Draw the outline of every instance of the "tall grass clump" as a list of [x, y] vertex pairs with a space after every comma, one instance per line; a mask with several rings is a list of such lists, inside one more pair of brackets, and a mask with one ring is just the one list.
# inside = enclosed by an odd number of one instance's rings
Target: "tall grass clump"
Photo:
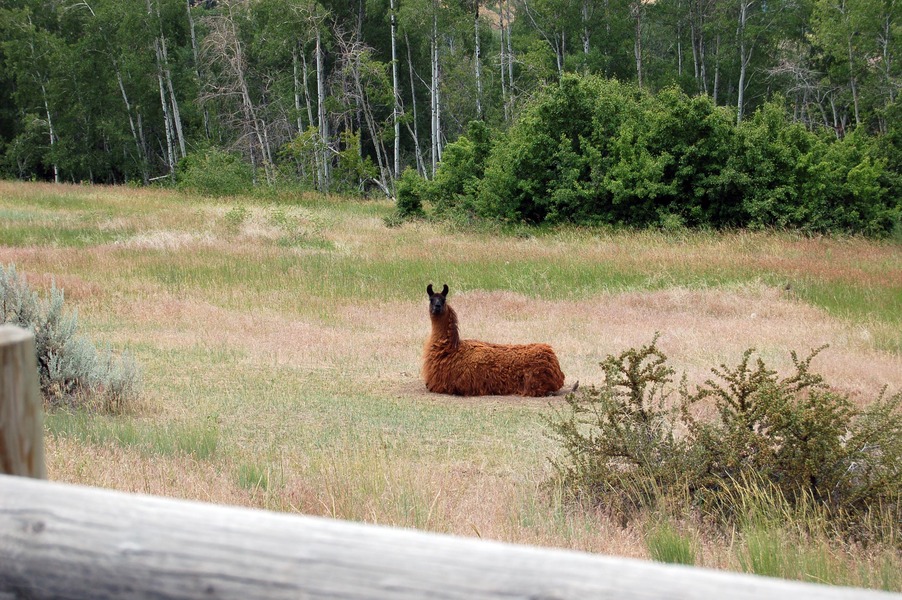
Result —
[[646, 534], [645, 540], [651, 559], [661, 562], [675, 564], [696, 565], [696, 544], [693, 538], [679, 531], [669, 520], [652, 525]]
[[[899, 545], [898, 525], [902, 510], [902, 392], [889, 396], [884, 389], [863, 409], [857, 409], [847, 396], [834, 390], [810, 367], [820, 348], [802, 359], [792, 352], [793, 373], [780, 377], [749, 349], [734, 367], [722, 365], [711, 370], [714, 376], [692, 391], [685, 382], [672, 387], [672, 371], [654, 339], [650, 345], [607, 358], [602, 364], [606, 383], [569, 396], [566, 406], [547, 418], [551, 436], [561, 444], [564, 453], [552, 459], [560, 480], [582, 503], [588, 500], [630, 519], [640, 510], [690, 506], [721, 523], [734, 526], [748, 519], [751, 508], [762, 504], [749, 501], [762, 489], [781, 501], [764, 504], [804, 529], [829, 531], [864, 542]], [[664, 401], [674, 393], [680, 400], [672, 404]]]
[[45, 401], [51, 406], [82, 406], [106, 413], [120, 413], [129, 410], [135, 402], [140, 390], [141, 376], [137, 364], [127, 352], [117, 357], [109, 349], [98, 350], [92, 342], [78, 333], [78, 321], [77, 310], [67, 311], [64, 306], [64, 292], [53, 284], [48, 300], [42, 300], [28, 285], [26, 279], [18, 274], [14, 264], [7, 267], [0, 266], [0, 323], [17, 325], [34, 333], [40, 387]]

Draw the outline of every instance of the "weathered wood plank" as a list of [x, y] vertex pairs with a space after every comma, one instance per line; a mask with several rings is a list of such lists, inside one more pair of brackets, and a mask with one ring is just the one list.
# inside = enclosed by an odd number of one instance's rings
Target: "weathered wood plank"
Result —
[[46, 478], [43, 447], [42, 401], [40, 395], [33, 334], [24, 329], [10, 325], [0, 325], [0, 473], [42, 478]]
[[245, 599], [317, 598], [562, 599], [702, 599], [876, 599], [893, 597], [879, 592], [813, 585], [559, 550], [544, 549], [325, 519], [181, 501], [0, 475], [0, 598], [226, 598]]

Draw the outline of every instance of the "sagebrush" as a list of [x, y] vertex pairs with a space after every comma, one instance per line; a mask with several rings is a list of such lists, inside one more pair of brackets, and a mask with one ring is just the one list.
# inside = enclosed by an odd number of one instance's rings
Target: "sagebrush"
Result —
[[64, 308], [64, 291], [52, 285], [48, 300], [42, 300], [28, 285], [26, 279], [17, 272], [13, 264], [6, 267], [0, 266], [0, 324], [13, 324], [26, 329], [34, 334], [40, 386], [45, 401], [51, 406], [83, 406], [104, 412], [115, 413], [126, 411], [133, 405], [139, 394], [141, 381], [140, 371], [135, 361], [127, 352], [118, 357], [108, 349], [100, 350], [87, 338], [78, 334], [78, 316], [76, 310], [69, 311]]

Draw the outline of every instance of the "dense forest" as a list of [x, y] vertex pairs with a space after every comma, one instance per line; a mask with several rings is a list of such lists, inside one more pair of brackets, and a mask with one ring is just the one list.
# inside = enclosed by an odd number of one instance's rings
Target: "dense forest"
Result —
[[[448, 145], [457, 142], [472, 120], [484, 123], [495, 138], [507, 134], [529, 106], [570, 76], [617, 80], [645, 94], [674, 93], [704, 98], [738, 126], [770, 101], [779, 103], [786, 120], [818, 135], [841, 141], [852, 133], [898, 147], [896, 108], [902, 71], [897, 53], [901, 6], [894, 0], [504, 0], [491, 5], [465, 0], [83, 0], [4, 0], [0, 17], [0, 175], [52, 181], [119, 183], [175, 180], [180, 172], [202, 171], [259, 185], [289, 183], [323, 191], [395, 194], [395, 183], [406, 168], [431, 181]], [[892, 172], [898, 152], [867, 158]], [[884, 185], [880, 197], [897, 192], [898, 187]]]

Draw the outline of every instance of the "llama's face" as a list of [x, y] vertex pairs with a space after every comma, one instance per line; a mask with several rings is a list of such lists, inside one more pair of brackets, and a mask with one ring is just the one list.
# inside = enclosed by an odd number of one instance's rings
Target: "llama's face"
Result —
[[443, 313], [446, 305], [446, 299], [448, 291], [448, 286], [444, 285], [441, 293], [434, 293], [433, 289], [431, 284], [427, 286], [427, 292], [430, 304], [430, 314], [437, 317]]

